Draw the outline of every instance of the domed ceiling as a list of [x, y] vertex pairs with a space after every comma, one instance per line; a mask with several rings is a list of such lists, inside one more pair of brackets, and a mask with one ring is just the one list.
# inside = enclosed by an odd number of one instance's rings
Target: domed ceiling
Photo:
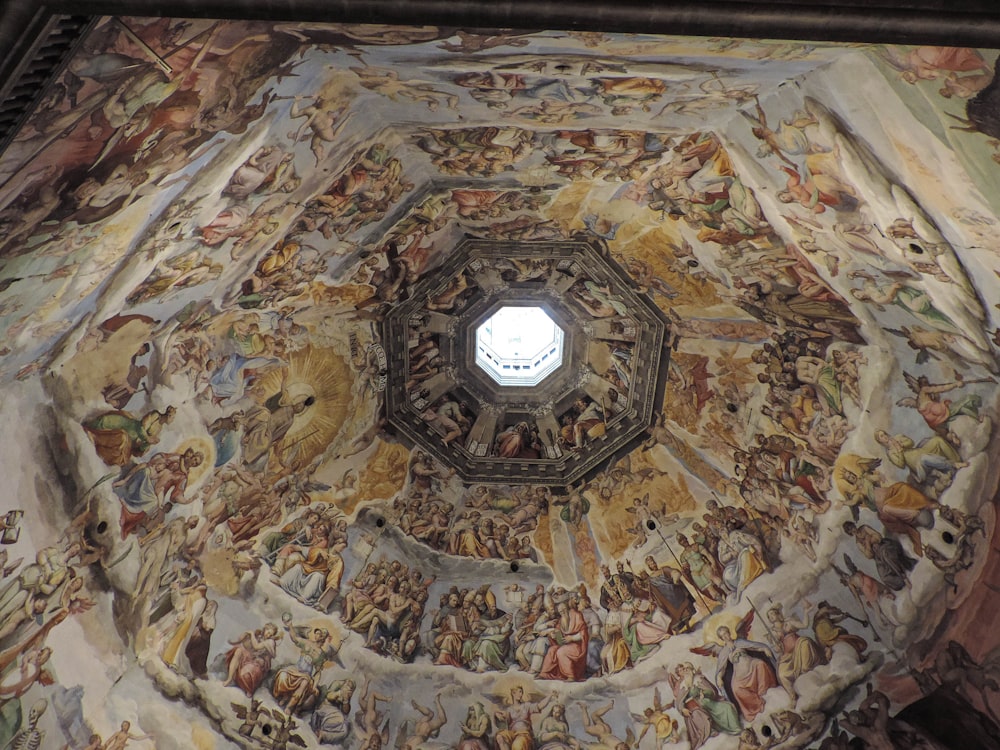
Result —
[[[0, 308], [4, 491], [0, 554], [0, 748], [364, 748], [496, 750], [1000, 747], [996, 520], [1000, 166], [995, 51], [924, 46], [851, 45], [630, 34], [130, 18], [98, 20], [0, 159]], [[477, 332], [497, 311], [541, 308], [562, 336], [508, 326], [499, 355]], [[540, 372], [537, 385], [495, 378], [475, 362], [477, 355]]]

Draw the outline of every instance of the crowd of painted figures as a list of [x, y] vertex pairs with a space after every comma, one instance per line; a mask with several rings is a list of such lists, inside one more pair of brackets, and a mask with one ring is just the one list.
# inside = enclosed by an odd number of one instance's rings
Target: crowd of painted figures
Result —
[[[508, 673], [525, 683], [493, 697], [470, 695], [462, 720], [414, 699], [412, 720], [396, 728], [397, 747], [416, 750], [437, 736], [460, 750], [579, 750], [583, 743], [625, 750], [652, 731], [659, 747], [685, 739], [692, 750], [723, 733], [747, 750], [816, 735], [829, 716], [796, 712], [801, 678], [841, 657], [865, 661], [871, 637], [891, 644], [901, 597], [924, 557], [952, 590], [986, 544], [987, 522], [944, 502], [950, 486], [975, 457], [964, 435], [989, 416], [974, 384], [992, 382], [996, 354], [989, 340], [958, 316], [972, 288], [943, 237], [931, 237], [917, 206], [894, 202], [883, 235], [870, 215], [882, 175], [860, 190], [861, 153], [815, 102], [772, 127], [749, 82], [732, 86], [702, 70], [698, 97], [663, 103], [678, 114], [708, 106], [740, 106], [761, 149], [756, 166], [776, 179], [775, 206], [795, 244], [782, 241], [717, 135], [582, 126], [582, 117], [639, 117], [669, 95], [664, 80], [606, 70], [580, 34], [574, 75], [546, 76], [543, 58], [421, 82], [366, 63], [348, 70], [365, 95], [456, 108], [459, 94], [499, 115], [498, 123], [447, 128], [411, 122], [401, 145], [382, 135], [333, 159], [352, 115], [346, 94], [275, 94], [312, 30], [208, 22], [188, 36], [190, 22], [132, 21], [136, 34], [173, 60], [169, 76], [140, 58], [147, 53], [113, 23], [100, 26], [80, 48], [101, 65], [72, 67], [50, 94], [29, 132], [60, 147], [2, 197], [0, 249], [11, 258], [34, 253], [49, 270], [33, 275], [38, 284], [65, 283], [42, 311], [18, 296], [28, 283], [3, 271], [5, 341], [22, 350], [29, 339], [51, 347], [13, 374], [22, 380], [46, 369], [59, 341], [83, 356], [106, 353], [143, 331], [111, 379], [82, 395], [78, 424], [61, 425], [90, 449], [80, 472], [100, 468], [61, 539], [27, 559], [0, 561], [0, 740], [15, 748], [39, 747], [43, 700], [22, 719], [20, 697], [51, 683], [49, 634], [62, 622], [97, 608], [91, 590], [116, 588], [111, 617], [148, 672], [227, 689], [244, 738], [258, 737], [260, 715], [275, 719], [270, 748], [285, 748], [304, 719], [320, 743], [378, 750], [389, 743], [385, 687], [349, 674], [338, 656], [346, 644], [387, 669]], [[704, 338], [706, 355], [675, 351], [667, 390], [690, 399], [672, 415], [670, 397], [632, 464], [619, 463], [569, 490], [516, 485], [466, 487], [421, 450], [406, 451], [383, 429], [375, 325], [440, 260], [450, 228], [511, 241], [585, 236], [606, 245], [635, 283], [671, 316], [678, 340]], [[861, 322], [845, 298], [919, 356], [904, 374], [909, 433], [887, 423], [861, 436], [868, 364]], [[993, 77], [976, 51], [919, 47], [892, 59], [909, 85], [941, 76], [942, 97], [974, 97]], [[664, 666], [652, 704], [620, 731], [608, 722], [614, 705], [562, 702], [562, 683], [652, 670]], [[856, 601], [862, 616], [826, 601], [761, 602], [770, 578], [790, 560], [817, 562], [823, 533], [839, 536], [829, 557], [839, 604]], [[631, 373], [627, 309], [585, 273], [567, 287], [566, 303], [619, 327], [603, 377], [626, 397]], [[438, 55], [528, 44], [527, 37], [394, 30], [381, 40], [332, 35], [360, 63], [382, 44], [424, 43]], [[847, 748], [847, 732], [879, 747], [891, 723], [887, 696], [873, 690], [822, 743], [824, 750]], [[193, 179], [192, 196], [164, 208], [139, 237], [100, 239], [120, 213], [179, 179]], [[417, 397], [442, 367], [443, 334], [415, 329], [408, 345], [407, 393]], [[665, 470], [637, 464], [664, 448], [700, 483], [698, 505], [666, 511]], [[446, 445], [466, 439], [475, 408], [448, 392], [421, 411]], [[612, 407], [582, 398], [561, 413], [560, 450], [579, 450]], [[989, 690], [987, 674], [956, 644], [919, 677], [925, 694], [970, 675]], [[266, 117], [279, 121], [213, 178], [180, 173]], [[448, 178], [533, 177], [529, 190], [451, 184], [416, 190], [407, 151]], [[500, 425], [488, 450], [501, 460], [529, 459], [540, 449], [536, 425], [528, 421]], [[466, 270], [427, 298], [427, 314], [459, 311], [478, 281]], [[337, 398], [360, 414], [332, 414], [316, 370], [296, 380], [288, 375], [322, 347], [324, 376], [347, 384]], [[536, 283], [556, 272], [551, 260], [507, 259], [494, 265], [505, 284]], [[724, 299], [747, 318], [688, 320], [672, 308], [720, 304]], [[237, 597], [258, 622], [233, 633], [220, 611]], [[140, 739], [126, 722], [88, 750], [120, 750]], [[599, 509], [604, 533], [623, 503], [630, 523], [599, 539], [589, 516]], [[81, 337], [65, 339], [79, 309], [101, 310]], [[498, 561], [522, 566], [524, 583], [497, 583]], [[566, 214], [564, 189], [575, 206], [608, 205], [608, 216]], [[94, 300], [115, 264], [121, 296]], [[928, 292], [937, 283], [957, 300], [945, 313]], [[764, 714], [775, 732], [765, 743], [750, 725]], [[311, 187], [306, 165], [328, 165], [330, 174]], [[570, 560], [553, 561], [553, 527], [571, 541], [557, 542]], [[705, 455], [676, 437], [683, 420]], [[224, 289], [219, 287], [232, 262], [246, 266]], [[302, 83], [330, 73], [325, 56]], [[255, 613], [262, 595], [282, 618]], [[934, 527], [949, 529], [948, 544], [929, 536]], [[746, 360], [722, 350], [734, 341]], [[664, 647], [673, 638], [691, 657]]]
[[[841, 582], [885, 631], [893, 622], [886, 601], [905, 586], [922, 547], [920, 530], [932, 527], [935, 514], [959, 531], [952, 558], [928, 547], [933, 563], [952, 576], [974, 548], [983, 523], [937, 500], [965, 463], [950, 423], [960, 414], [978, 419], [979, 398], [973, 395], [943, 402], [940, 395], [963, 386], [908, 376], [916, 407], [934, 433], [918, 440], [881, 431], [874, 436], [891, 464], [908, 472], [906, 481], [891, 482], [880, 472], [880, 458], [839, 453], [848, 430], [848, 401], [858, 405], [859, 354], [851, 345], [833, 344], [820, 332], [799, 326], [763, 342], [750, 358], [768, 397], [762, 412], [772, 429], [757, 433], [751, 447], [734, 451], [733, 491], [727, 502], [708, 500], [705, 514], [685, 533], [669, 532], [667, 561], [648, 555], [639, 571], [626, 562], [604, 567], [598, 589], [541, 586], [530, 592], [515, 586], [448, 587], [427, 607], [434, 579], [398, 560], [377, 559], [347, 571], [343, 554], [349, 543], [348, 517], [335, 505], [315, 501], [313, 494], [332, 489], [311, 479], [316, 464], [299, 468], [282, 442], [297, 417], [314, 405], [313, 396], [279, 391], [259, 405], [230, 412], [209, 427], [215, 441], [215, 474], [198, 494], [204, 513], [185, 519], [172, 511], [197, 499], [187, 491], [188, 477], [205, 459], [197, 449], [172, 452], [159, 449], [160, 435], [176, 416], [173, 406], [136, 416], [121, 410], [100, 412], [82, 424], [100, 459], [120, 471], [112, 486], [120, 504], [120, 536], [141, 539], [143, 560], [131, 616], [156, 628], [162, 663], [192, 678], [222, 677], [209, 669], [216, 608], [200, 570], [199, 557], [210, 549], [232, 549], [234, 570], [251, 575], [265, 566], [274, 585], [293, 598], [325, 614], [336, 608], [344, 625], [376, 653], [404, 663], [418, 659], [477, 672], [517, 669], [537, 679], [575, 681], [633, 668], [672, 636], [690, 631], [723, 605], [741, 606], [754, 582], [781, 565], [783, 540], [815, 561], [818, 517], [839, 501], [855, 518], [842, 526], [858, 552], [844, 551]], [[766, 611], [764, 642], [750, 639], [751, 616], [734, 628], [720, 627], [696, 653], [719, 663], [712, 681], [689, 663], [676, 664], [669, 677], [693, 749], [715, 732], [737, 733], [763, 709], [766, 690], [779, 686], [795, 701], [795, 679], [829, 660], [834, 643], [847, 643], [863, 658], [867, 643], [838, 624], [850, 615], [824, 602], [813, 611], [810, 625], [786, 616], [778, 605]], [[423, 453], [413, 453], [404, 490], [386, 506], [400, 533], [443, 554], [480, 559], [540, 560], [531, 538], [541, 518], [562, 503], [564, 521], [578, 524], [599, 493], [596, 480], [575, 490], [576, 508], [543, 487], [468, 487], [456, 503], [445, 498], [452, 475]], [[284, 622], [284, 631], [303, 656], [296, 665], [272, 668], [282, 631], [270, 623], [244, 635], [225, 652], [226, 684], [236, 684], [252, 697], [263, 684], [289, 715], [315, 710], [313, 721], [333, 735], [351, 696], [318, 681], [336, 652], [332, 628], [298, 629]], [[88, 554], [86, 536], [44, 552], [5, 586], [2, 597], [4, 658], [20, 660], [24, 674], [43, 679], [45, 629], [89, 605], [71, 560]], [[209, 363], [188, 373], [205, 384], [202, 396], [218, 404], [242, 398], [246, 368], [256, 376], [280, 364], [289, 340], [262, 334], [252, 314], [227, 329], [228, 352], [220, 358], [196, 332], [180, 337], [174, 346], [173, 375], [180, 373], [200, 346]], [[20, 629], [40, 617], [47, 624], [28, 641], [19, 642]], [[641, 516], [654, 528], [671, 520], [647, 507]], [[853, 559], [858, 555], [874, 562], [876, 576], [867, 575]], [[644, 532], [640, 548], [656, 535]]]
[[399, 512], [398, 529], [434, 549], [453, 555], [482, 559], [493, 558], [507, 560], [530, 559], [537, 561], [537, 554], [531, 543], [531, 532], [537, 525], [538, 515], [547, 509], [547, 488], [529, 488], [505, 498], [494, 498], [488, 487], [482, 487], [483, 492], [475, 499], [468, 497], [461, 512], [456, 511], [455, 505], [436, 496], [397, 498], [392, 507]]
[[[539, 585], [529, 592], [516, 584], [462, 589], [452, 586], [443, 592], [429, 618], [423, 615], [434, 580], [396, 559], [367, 562], [341, 590], [338, 583], [343, 571], [342, 544], [329, 544], [343, 524], [336, 509], [308, 507], [280, 530], [264, 535], [260, 553], [267, 553], [274, 583], [303, 602], [324, 609], [336, 600], [343, 625], [362, 636], [373, 651], [406, 663], [423, 653], [436, 664], [481, 672], [517, 668], [537, 679], [575, 681], [598, 675], [612, 675], [643, 660], [673, 635], [688, 632], [715, 607], [710, 597], [730, 592], [739, 563], [728, 564], [719, 578], [710, 562], [716, 558], [701, 543], [680, 538], [682, 568], [660, 566], [650, 554], [637, 572], [620, 563], [614, 572], [605, 566], [598, 600], [593, 602], [584, 585], [575, 590]], [[829, 660], [837, 643], [848, 644], [862, 659], [867, 642], [839, 624], [851, 615], [822, 601], [805, 624], [785, 615], [779, 604], [766, 612], [765, 643], [747, 639], [755, 615], [753, 608], [735, 627], [721, 626], [695, 654], [716, 659], [715, 680], [709, 680], [690, 663], [679, 663], [670, 673], [670, 683], [683, 712], [691, 747], [697, 747], [714, 732], [739, 733], [742, 721], [751, 722], [764, 708], [764, 693], [779, 686], [795, 701], [795, 679]], [[225, 685], [235, 685], [252, 698], [265, 684], [280, 707], [291, 715], [317, 710], [312, 722], [330, 728], [330, 708], [322, 709], [324, 699], [346, 712], [342, 697], [332, 700], [333, 687], [319, 683], [325, 666], [336, 662], [337, 649], [330, 628], [294, 626], [289, 614], [282, 627], [301, 655], [296, 663], [274, 668], [282, 632], [273, 622], [242, 634], [224, 650]], [[169, 584], [182, 618], [168, 618], [162, 631], [160, 659], [182, 673], [205, 679], [215, 610], [193, 565]], [[725, 513], [718, 506], [705, 516], [706, 529], [721, 531], [717, 543], [734, 551], [741, 538], [749, 545], [737, 554], [743, 565], [757, 565], [759, 574], [767, 568], [762, 547], [737, 524], [750, 521], [746, 512]]]
[[20, 559], [9, 561], [7, 549], [0, 548], [0, 660], [0, 706], [20, 698], [34, 686], [52, 684], [52, 677], [45, 667], [53, 653], [46, 642], [49, 633], [66, 619], [90, 609], [95, 603], [87, 594], [85, 587], [85, 569], [94, 559], [89, 550], [74, 541], [39, 550], [32, 563]]
[[[349, 543], [348, 519], [335, 503], [315, 502], [314, 494], [332, 489], [311, 479], [316, 465], [299, 468], [282, 442], [297, 417], [314, 405], [311, 396], [280, 391], [258, 405], [230, 412], [209, 427], [215, 441], [216, 473], [198, 494], [187, 493], [187, 478], [205, 459], [197, 449], [172, 452], [159, 449], [160, 436], [176, 415], [172, 406], [134, 416], [122, 410], [100, 412], [82, 424], [101, 460], [120, 471], [112, 486], [120, 504], [119, 536], [141, 539], [142, 565], [130, 617], [156, 628], [159, 659], [188, 678], [224, 679], [210, 664], [217, 606], [200, 571], [199, 558], [215, 548], [232, 550], [234, 571], [251, 576], [264, 566], [283, 593], [325, 614], [336, 609], [345, 627], [378, 654], [405, 663], [420, 660], [477, 672], [519, 670], [535, 679], [574, 681], [634, 668], [672, 636], [693, 630], [723, 605], [742, 606], [753, 583], [781, 565], [784, 540], [814, 561], [818, 518], [837, 502], [849, 507], [854, 518], [842, 526], [857, 548], [844, 551], [840, 580], [886, 637], [893, 623], [888, 601], [908, 584], [908, 575], [923, 550], [920, 531], [933, 526], [935, 514], [958, 531], [954, 556], [926, 548], [932, 562], [952, 577], [973, 551], [982, 522], [938, 502], [963, 462], [960, 442], [948, 425], [960, 414], [979, 419], [977, 396], [942, 401], [940, 396], [963, 386], [908, 376], [916, 407], [933, 433], [918, 440], [881, 431], [874, 436], [892, 465], [909, 472], [906, 481], [891, 482], [880, 472], [880, 458], [839, 453], [849, 428], [847, 401], [857, 403], [860, 354], [802, 326], [773, 335], [750, 358], [768, 397], [762, 412], [772, 428], [758, 433], [751, 447], [734, 451], [734, 489], [727, 502], [709, 500], [706, 513], [686, 533], [668, 532], [669, 560], [647, 556], [640, 571], [623, 562], [603, 569], [599, 588], [448, 587], [427, 607], [434, 579], [398, 560], [377, 559], [347, 571], [343, 554]], [[673, 666], [668, 677], [692, 749], [716, 732], [737, 734], [763, 710], [766, 691], [779, 686], [795, 703], [795, 679], [829, 660], [835, 643], [849, 644], [862, 659], [867, 643], [840, 625], [850, 614], [824, 602], [811, 612], [811, 623], [798, 622], [774, 605], [760, 621], [760, 641], [748, 637], [753, 618], [707, 635], [701, 659]], [[578, 523], [599, 493], [598, 482], [578, 488], [576, 509], [544, 487], [468, 487], [456, 503], [445, 498], [452, 474], [418, 451], [411, 458], [405, 488], [386, 507], [400, 533], [443, 554], [477, 559], [540, 560], [531, 538], [541, 518], [563, 503], [563, 521]], [[354, 686], [320, 684], [324, 669], [335, 660], [334, 629], [292, 627], [288, 622], [247, 632], [225, 651], [225, 681], [253, 696], [264, 685], [288, 716], [309, 712], [318, 736], [340, 736]], [[25, 677], [13, 690], [22, 692], [44, 675], [46, 629], [90, 605], [71, 560], [88, 555], [87, 537], [78, 535], [63, 548], [46, 550], [7, 583], [2, 595], [4, 659], [17, 660]], [[256, 375], [282, 363], [282, 345], [244, 318], [227, 329], [228, 350], [216, 371], [199, 333], [182, 336], [175, 345], [174, 376], [201, 345], [209, 363], [188, 373], [205, 384], [202, 396], [218, 404], [242, 398], [246, 368]], [[274, 668], [282, 631], [303, 655], [296, 664]], [[650, 720], [662, 740], [671, 720], [661, 705]], [[198, 498], [204, 513], [184, 519], [173, 510]], [[669, 519], [647, 508], [641, 518], [669, 529]], [[551, 727], [565, 721], [565, 711], [550, 711], [544, 720]], [[875, 577], [862, 572], [857, 555], [874, 562]], [[18, 634], [30, 623], [33, 637], [21, 642]], [[599, 710], [586, 721], [600, 729]]]

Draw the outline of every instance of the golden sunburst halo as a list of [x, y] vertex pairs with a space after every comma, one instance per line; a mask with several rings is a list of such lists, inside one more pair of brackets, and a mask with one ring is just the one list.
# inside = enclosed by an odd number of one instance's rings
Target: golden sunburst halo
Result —
[[199, 480], [214, 468], [215, 454], [215, 446], [213, 442], [201, 437], [193, 437], [182, 442], [176, 449], [176, 453], [183, 454], [186, 450], [191, 449], [201, 454], [203, 459], [200, 465], [189, 469], [187, 477], [187, 483], [189, 487], [195, 486]]
[[293, 468], [302, 468], [323, 451], [332, 441], [345, 421], [351, 398], [352, 373], [347, 360], [331, 348], [307, 346], [288, 355], [288, 366], [270, 371], [260, 378], [254, 390], [256, 398], [262, 403], [282, 390], [290, 397], [311, 397], [315, 399], [313, 404], [298, 416], [278, 447], [285, 451], [294, 446], [296, 450]]

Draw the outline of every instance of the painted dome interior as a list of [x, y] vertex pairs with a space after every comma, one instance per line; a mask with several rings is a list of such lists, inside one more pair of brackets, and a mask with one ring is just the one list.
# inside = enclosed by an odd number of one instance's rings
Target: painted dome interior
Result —
[[0, 748], [349, 748], [353, 750], [704, 750], [1000, 747], [1000, 548], [995, 541], [1000, 310], [1000, 101], [995, 50], [590, 32], [128, 17], [95, 19], [0, 158], [0, 403], [7, 482], [0, 516]]

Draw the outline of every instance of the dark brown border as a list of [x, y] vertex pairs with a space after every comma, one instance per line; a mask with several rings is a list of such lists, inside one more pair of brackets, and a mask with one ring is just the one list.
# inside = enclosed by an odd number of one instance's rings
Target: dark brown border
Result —
[[1000, 48], [1000, 2], [996, 0], [874, 0], [818, 0], [808, 3], [798, 0], [661, 0], [652, 3], [639, 0], [317, 0], [85, 0], [51, 0], [43, 5], [34, 0], [0, 0], [0, 103], [7, 98], [56, 15], [88, 16], [117, 15], [263, 19], [320, 22], [376, 23], [474, 28], [558, 29], [852, 42], [875, 42]]
[[14, 51], [39, 17], [47, 14], [163, 16], [213, 18], [242, 18], [367, 23], [426, 24], [463, 27], [550, 28], [841, 41], [941, 44], [961, 46], [1000, 46], [1000, 5], [994, 0], [905, 0], [901, 2], [851, 0], [804, 2], [800, 0], [720, 0], [640, 2], [636, 0], [601, 1], [585, 0], [170, 0], [53, 0], [41, 6], [33, 0], [6, 0], [0, 4], [0, 49]]

